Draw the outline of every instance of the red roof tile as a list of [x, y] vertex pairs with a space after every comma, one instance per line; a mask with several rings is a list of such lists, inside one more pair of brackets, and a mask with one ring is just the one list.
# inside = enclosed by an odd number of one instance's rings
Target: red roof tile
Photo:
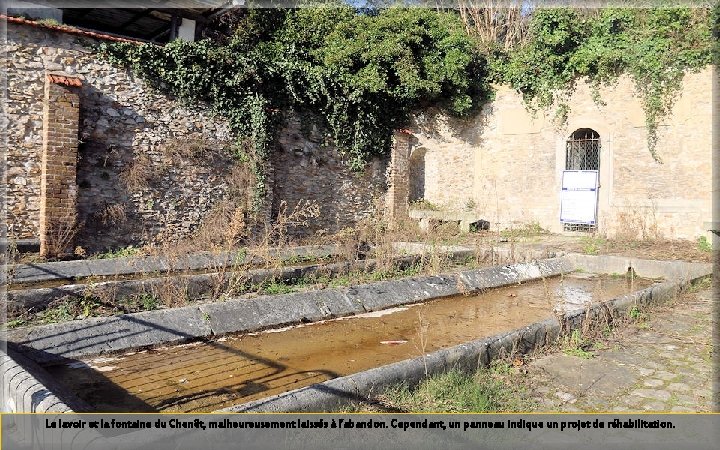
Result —
[[0, 20], [6, 20], [7, 22], [55, 30], [71, 34], [89, 37], [98, 39], [139, 44], [145, 43], [143, 41], [124, 38], [77, 28], [66, 25], [56, 25], [41, 23], [27, 19], [0, 14]]
[[82, 87], [82, 82], [79, 78], [75, 77], [71, 77], [54, 74], [48, 74], [48, 80], [53, 83], [60, 84], [67, 86]]

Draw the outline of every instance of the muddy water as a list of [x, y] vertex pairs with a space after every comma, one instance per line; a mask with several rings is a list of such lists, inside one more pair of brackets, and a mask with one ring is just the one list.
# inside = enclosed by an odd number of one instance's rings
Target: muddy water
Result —
[[554, 309], [576, 306], [588, 301], [602, 301], [649, 286], [651, 281], [635, 279], [633, 284], [622, 278], [597, 277], [589, 275], [575, 275], [550, 280], [495, 289], [480, 295], [450, 298], [364, 315], [260, 333], [229, 336], [213, 340], [87, 360], [47, 368], [53, 375], [100, 412], [116, 412], [180, 411], [187, 412], [211, 411], [405, 359], [516, 328], [550, 317]]

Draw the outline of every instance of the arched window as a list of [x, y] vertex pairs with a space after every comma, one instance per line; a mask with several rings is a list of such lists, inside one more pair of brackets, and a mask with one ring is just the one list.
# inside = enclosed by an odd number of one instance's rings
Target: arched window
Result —
[[596, 131], [588, 128], [580, 128], [571, 134], [566, 143], [566, 170], [599, 170], [601, 145], [600, 136]]

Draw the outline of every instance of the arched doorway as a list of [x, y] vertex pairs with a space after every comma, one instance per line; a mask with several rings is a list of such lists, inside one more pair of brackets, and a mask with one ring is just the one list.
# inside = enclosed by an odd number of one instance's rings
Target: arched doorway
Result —
[[599, 133], [589, 128], [579, 128], [572, 133], [566, 141], [565, 150], [565, 170], [563, 174], [561, 202], [561, 219], [564, 231], [575, 232], [595, 232], [597, 228], [597, 204], [598, 196], [601, 141]]

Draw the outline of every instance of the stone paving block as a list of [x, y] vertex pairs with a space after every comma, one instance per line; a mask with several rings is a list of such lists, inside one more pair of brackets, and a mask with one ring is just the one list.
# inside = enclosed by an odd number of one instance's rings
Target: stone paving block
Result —
[[675, 392], [686, 392], [690, 391], [690, 387], [686, 384], [684, 383], [670, 383], [667, 387], [668, 390]]
[[645, 404], [642, 408], [647, 411], [660, 412], [667, 412], [670, 408], [665, 404], [661, 402], [657, 402], [653, 402]]
[[635, 389], [629, 394], [636, 396], [647, 399], [651, 399], [655, 400], [666, 401], [671, 398], [671, 394], [665, 390], [649, 389]]
[[694, 412], [696, 411], [692, 409], [687, 407], [679, 406], [675, 406], [670, 409], [671, 412]]
[[654, 376], [660, 379], [667, 381], [673, 380], [679, 377], [677, 376], [679, 375], [662, 370], [655, 372]]

